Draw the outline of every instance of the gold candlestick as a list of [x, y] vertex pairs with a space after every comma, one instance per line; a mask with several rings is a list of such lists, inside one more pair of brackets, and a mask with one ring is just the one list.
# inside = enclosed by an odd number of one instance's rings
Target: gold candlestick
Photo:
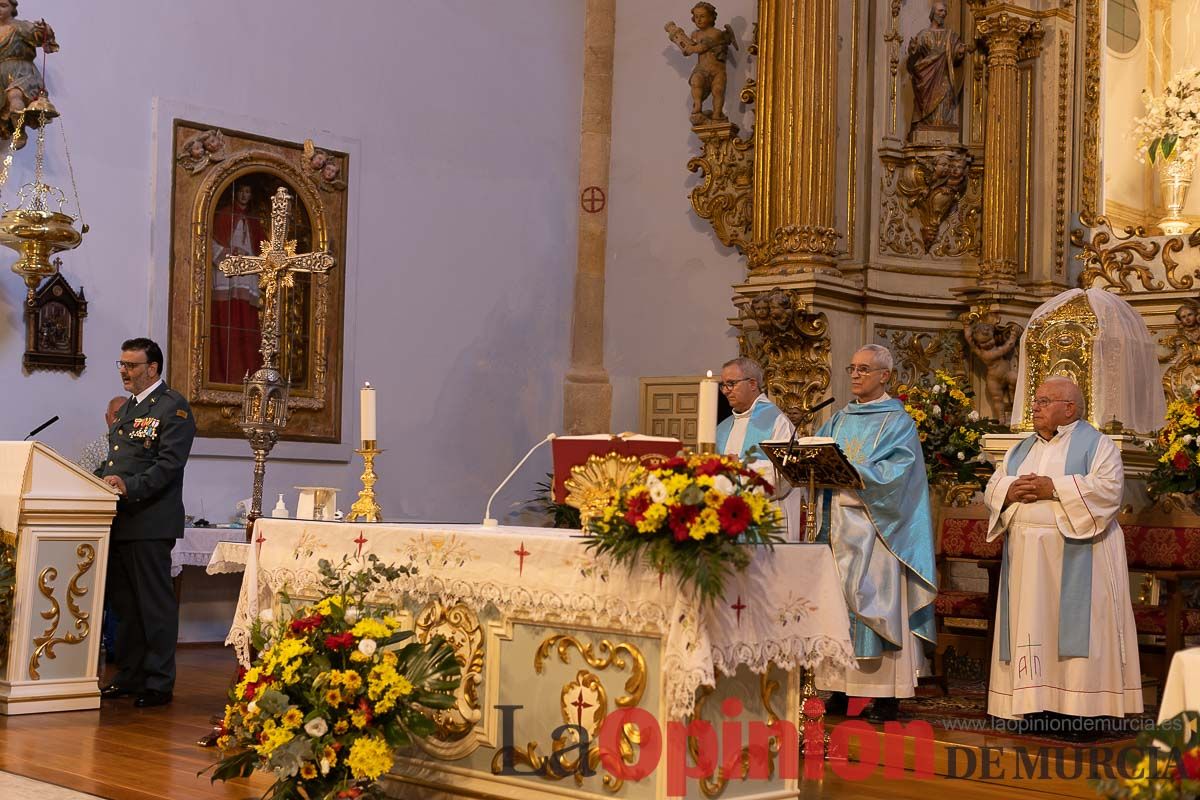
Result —
[[384, 451], [377, 449], [375, 440], [364, 440], [361, 448], [355, 451], [364, 459], [364, 470], [361, 476], [363, 487], [346, 518], [347, 521], [383, 522], [382, 509], [375, 499], [374, 486], [378, 478], [374, 471], [373, 464], [375, 457]]

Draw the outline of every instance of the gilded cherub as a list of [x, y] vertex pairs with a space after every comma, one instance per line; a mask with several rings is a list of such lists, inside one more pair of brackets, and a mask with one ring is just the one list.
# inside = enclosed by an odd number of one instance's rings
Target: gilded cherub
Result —
[[[695, 126], [707, 121], [718, 122], [728, 120], [723, 110], [727, 77], [726, 63], [729, 46], [738, 47], [732, 28], [727, 23], [722, 30], [716, 28], [717, 10], [710, 2], [698, 2], [692, 9], [692, 19], [697, 29], [689, 36], [672, 21], [663, 26], [671, 41], [676, 44], [685, 55], [698, 55], [697, 63], [689, 79], [693, 103], [690, 119]], [[702, 104], [711, 94], [712, 100], [712, 110], [708, 113], [703, 111]]]
[[995, 418], [1003, 420], [1011, 413], [1013, 393], [1017, 384], [1017, 370], [1011, 357], [1019, 341], [1023, 328], [1015, 322], [1004, 325], [984, 320], [964, 322], [964, 336], [971, 351], [985, 367], [985, 389]]

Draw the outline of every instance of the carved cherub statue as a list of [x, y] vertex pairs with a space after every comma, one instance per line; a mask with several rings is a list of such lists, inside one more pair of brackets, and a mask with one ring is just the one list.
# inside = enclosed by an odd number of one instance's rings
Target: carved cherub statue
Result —
[[[45, 93], [43, 77], [35, 64], [38, 46], [48, 53], [56, 52], [59, 48], [53, 31], [45, 21], [30, 22], [16, 19], [18, 0], [0, 0], [0, 82], [4, 87], [4, 104], [0, 112], [0, 136], [7, 138], [13, 134], [22, 111]], [[17, 136], [16, 147], [21, 148], [27, 139], [22, 130]]]
[[964, 335], [969, 348], [985, 367], [985, 389], [991, 405], [993, 416], [1001, 420], [1006, 419], [1011, 412], [1013, 396], [1017, 382], [1017, 370], [1012, 358], [1023, 329], [1018, 323], [1000, 324], [984, 319], [964, 322]]
[[[727, 76], [726, 62], [730, 45], [737, 49], [737, 43], [732, 28], [726, 24], [722, 30], [715, 27], [717, 16], [716, 8], [710, 2], [699, 2], [692, 8], [692, 19], [697, 28], [689, 37], [674, 21], [666, 23], [664, 27], [671, 41], [676, 44], [685, 55], [698, 55], [697, 63], [689, 79], [693, 103], [690, 119], [695, 126], [707, 121], [722, 122], [728, 118], [723, 111]], [[708, 113], [703, 111], [702, 104], [711, 94], [712, 100], [712, 110]]]

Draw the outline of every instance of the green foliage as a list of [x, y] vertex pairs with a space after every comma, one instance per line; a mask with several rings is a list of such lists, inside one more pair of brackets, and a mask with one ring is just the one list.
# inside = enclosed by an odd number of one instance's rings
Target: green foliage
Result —
[[537, 483], [534, 496], [522, 505], [544, 515], [550, 519], [554, 528], [577, 529], [581, 528], [580, 510], [564, 503], [559, 503], [554, 500], [553, 491], [553, 474], [546, 474], [546, 480]]

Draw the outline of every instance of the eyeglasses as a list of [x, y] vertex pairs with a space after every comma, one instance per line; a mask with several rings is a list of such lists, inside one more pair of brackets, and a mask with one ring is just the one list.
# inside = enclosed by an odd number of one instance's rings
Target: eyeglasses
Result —
[[1030, 405], [1035, 408], [1040, 408], [1052, 403], [1070, 403], [1074, 404], [1074, 400], [1064, 399], [1035, 398]]
[[731, 391], [736, 388], [737, 384], [743, 381], [755, 380], [752, 378], [743, 378], [723, 381], [719, 383], [720, 390]]
[[846, 374], [851, 376], [868, 374], [872, 372], [881, 371], [885, 371], [885, 368], [875, 368], [856, 365], [849, 365], [844, 368]]
[[118, 368], [119, 369], [123, 369], [127, 371], [133, 371], [136, 367], [148, 364], [148, 361], [140, 362], [131, 362], [119, 360], [115, 362]]

